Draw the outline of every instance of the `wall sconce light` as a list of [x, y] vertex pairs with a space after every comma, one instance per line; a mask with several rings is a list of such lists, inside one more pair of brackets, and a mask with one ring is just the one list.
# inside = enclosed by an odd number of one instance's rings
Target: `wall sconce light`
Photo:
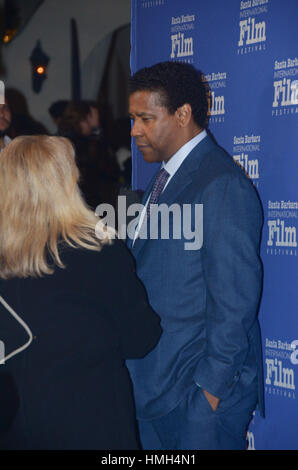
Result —
[[47, 77], [47, 67], [50, 60], [49, 56], [47, 56], [41, 47], [41, 42], [37, 41], [36, 47], [34, 48], [30, 57], [30, 61], [32, 66], [32, 87], [35, 93], [39, 93], [41, 89], [42, 85], [44, 81]]
[[17, 29], [12, 29], [14, 30], [8, 29], [6, 29], [2, 38], [3, 43], [8, 44], [14, 37], [18, 31]]

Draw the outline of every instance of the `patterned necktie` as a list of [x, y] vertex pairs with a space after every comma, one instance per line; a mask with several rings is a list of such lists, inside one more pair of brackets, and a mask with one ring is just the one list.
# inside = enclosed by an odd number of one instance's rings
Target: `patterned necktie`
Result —
[[149, 202], [147, 206], [147, 219], [149, 219], [151, 212], [151, 208], [152, 204], [156, 204], [161, 194], [168, 179], [170, 175], [169, 174], [166, 170], [162, 168], [157, 175], [152, 191]]

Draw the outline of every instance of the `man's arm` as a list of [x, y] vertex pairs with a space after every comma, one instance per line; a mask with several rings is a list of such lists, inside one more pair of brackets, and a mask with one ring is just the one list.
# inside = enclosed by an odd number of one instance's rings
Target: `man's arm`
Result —
[[205, 189], [203, 197], [204, 211], [204, 240], [202, 250], [202, 257], [204, 276], [206, 284], [206, 335], [207, 341], [205, 354], [198, 363], [194, 376], [195, 381], [200, 384], [211, 406], [216, 409], [218, 402], [228, 396], [234, 384], [238, 381], [248, 350], [248, 332], [255, 321], [260, 297], [262, 278], [262, 269], [259, 257], [259, 245], [262, 222], [262, 210], [256, 194], [249, 181], [240, 175], [227, 173], [217, 178]]

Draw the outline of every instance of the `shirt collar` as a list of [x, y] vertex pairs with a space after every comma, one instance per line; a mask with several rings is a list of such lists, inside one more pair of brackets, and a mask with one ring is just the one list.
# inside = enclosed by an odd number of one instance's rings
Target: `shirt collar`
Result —
[[197, 144], [203, 140], [207, 135], [206, 129], [202, 131], [193, 138], [181, 147], [166, 163], [164, 161], [161, 166], [168, 172], [170, 176], [173, 176], [180, 166], [184, 160]]
[[5, 145], [8, 145], [11, 141], [10, 137], [6, 135], [4, 137], [4, 141]]

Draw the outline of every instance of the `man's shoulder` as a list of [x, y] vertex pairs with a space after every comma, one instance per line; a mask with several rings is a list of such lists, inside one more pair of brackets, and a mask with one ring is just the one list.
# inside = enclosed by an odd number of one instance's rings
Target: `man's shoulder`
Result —
[[[229, 155], [225, 149], [220, 146], [208, 136], [202, 143], [204, 145], [198, 145], [194, 150], [194, 161], [193, 170], [196, 177], [207, 179], [207, 180], [216, 178], [225, 175], [245, 177], [244, 171], [235, 162], [233, 158]], [[195, 162], [195, 155], [200, 155], [200, 159], [197, 159], [197, 165]]]
[[214, 142], [212, 140], [212, 144], [209, 143], [199, 161], [199, 163], [196, 168], [193, 168], [192, 177], [194, 184], [203, 191], [209, 187], [221, 191], [228, 183], [231, 188], [242, 188], [249, 194], [250, 194], [255, 198], [256, 194], [256, 190], [253, 186], [252, 182], [241, 166], [235, 162], [231, 155], [229, 155], [227, 151]]

